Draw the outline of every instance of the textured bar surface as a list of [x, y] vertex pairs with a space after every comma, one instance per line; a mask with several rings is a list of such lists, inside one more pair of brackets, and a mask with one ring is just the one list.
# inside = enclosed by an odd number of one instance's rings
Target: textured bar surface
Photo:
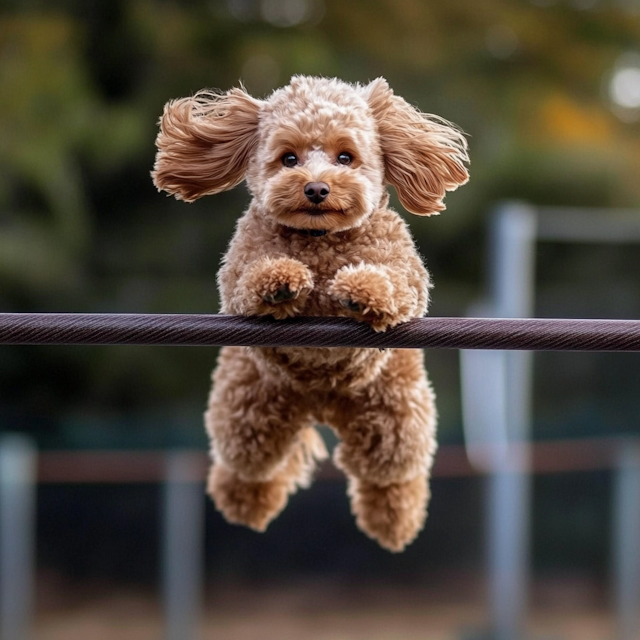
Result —
[[9, 345], [112, 345], [217, 346], [221, 345], [335, 347], [492, 349], [523, 350], [640, 351], [640, 320], [509, 319], [479, 318], [426, 318], [416, 319], [382, 333], [376, 333], [367, 325], [348, 318], [324, 317], [303, 317], [282, 321], [266, 318], [218, 315], [142, 314], [5, 314], [0, 314], [0, 344]]

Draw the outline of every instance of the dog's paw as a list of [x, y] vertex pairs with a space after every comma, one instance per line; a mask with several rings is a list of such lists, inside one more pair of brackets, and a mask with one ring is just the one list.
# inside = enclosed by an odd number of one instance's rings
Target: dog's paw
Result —
[[242, 278], [241, 287], [250, 294], [248, 308], [244, 310], [249, 314], [264, 315], [273, 315], [277, 320], [298, 314], [302, 311], [307, 298], [313, 287], [313, 275], [307, 266], [296, 259], [282, 257], [280, 258], [264, 258], [254, 264]]
[[275, 304], [295, 299], [299, 296], [300, 291], [292, 291], [288, 283], [285, 283], [278, 288], [275, 292], [270, 292], [263, 295], [263, 301], [271, 304]]
[[378, 541], [381, 546], [392, 552], [400, 552], [417, 537], [419, 531], [423, 528], [426, 517], [426, 508], [430, 494], [427, 480], [422, 474], [410, 480], [382, 486], [354, 478], [350, 478], [348, 492], [351, 499], [352, 512], [356, 515], [357, 526], [368, 536]]
[[346, 311], [346, 315], [350, 315], [368, 323], [377, 331], [383, 331], [399, 323], [401, 319], [393, 299], [394, 292], [392, 284], [385, 272], [376, 266], [362, 263], [356, 266], [351, 265], [341, 268], [330, 284], [328, 291], [330, 296]]
[[288, 495], [288, 485], [278, 479], [262, 482], [243, 480], [233, 471], [220, 464], [215, 464], [210, 470], [207, 487], [207, 491], [227, 521], [233, 524], [245, 525], [259, 532], [265, 531], [270, 522], [280, 513], [287, 503]]

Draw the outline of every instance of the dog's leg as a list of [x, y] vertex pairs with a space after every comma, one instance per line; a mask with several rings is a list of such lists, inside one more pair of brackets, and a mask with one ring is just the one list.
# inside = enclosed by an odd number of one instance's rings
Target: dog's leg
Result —
[[[243, 315], [273, 315], [277, 320], [292, 316], [301, 312], [309, 294], [313, 288], [313, 275], [310, 269], [301, 262], [293, 258], [283, 257], [269, 257], [265, 256], [249, 265], [238, 281], [233, 283], [225, 297], [225, 312]], [[221, 285], [226, 289], [225, 284], [226, 272], [223, 271], [220, 276]]]
[[263, 481], [249, 481], [221, 462], [215, 462], [210, 471], [207, 490], [228, 522], [245, 525], [257, 531], [264, 531], [268, 525], [285, 507], [289, 496], [301, 488], [308, 488], [317, 460], [326, 458], [327, 453], [323, 442], [315, 428], [307, 427], [300, 432], [292, 450], [271, 478]]
[[382, 331], [425, 313], [428, 300], [428, 277], [424, 269], [408, 272], [406, 269], [363, 263], [343, 267], [338, 271], [329, 285], [328, 291], [331, 297], [338, 302], [345, 311], [343, 313], [370, 324], [377, 331]]
[[413, 350], [395, 350], [381, 375], [369, 386], [338, 401], [332, 411], [331, 424], [337, 428], [342, 440], [335, 453], [335, 463], [345, 471], [349, 479], [349, 495], [358, 526], [371, 537], [377, 539], [381, 545], [393, 551], [400, 551], [415, 538], [424, 523], [429, 495], [428, 478], [436, 447], [435, 436], [436, 416], [432, 392], [422, 364], [422, 352]]
[[245, 524], [261, 531], [285, 506], [289, 494], [308, 484], [316, 460], [326, 455], [322, 442], [313, 428], [313, 423], [304, 399], [288, 387], [285, 382], [258, 371], [255, 361], [245, 349], [237, 347], [225, 347], [221, 352], [205, 422], [211, 440], [214, 463], [209, 476], [208, 491], [228, 521]]

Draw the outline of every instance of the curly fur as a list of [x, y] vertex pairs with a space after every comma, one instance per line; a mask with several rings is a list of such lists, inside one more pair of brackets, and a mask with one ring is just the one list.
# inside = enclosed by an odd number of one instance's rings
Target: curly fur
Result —
[[[232, 188], [245, 178], [253, 200], [239, 222], [218, 276], [223, 314], [269, 315], [279, 319], [297, 315], [354, 317], [380, 331], [427, 313], [430, 282], [405, 223], [388, 205], [387, 184], [394, 186], [403, 205], [414, 214], [429, 215], [444, 210], [443, 195], [468, 180], [466, 143], [462, 134], [445, 120], [418, 111], [393, 92], [381, 77], [365, 86], [329, 79], [297, 76], [262, 102], [240, 88], [221, 94], [204, 91], [191, 98], [169, 102], [160, 121], [157, 158], [152, 176], [157, 187], [187, 201]], [[434, 398], [420, 351], [349, 348], [222, 348], [205, 419], [211, 441], [212, 465], [207, 490], [227, 519], [262, 531], [285, 506], [289, 495], [309, 484], [316, 461], [328, 455], [313, 425], [329, 424], [341, 438], [333, 459], [348, 477], [348, 492], [358, 527], [386, 548], [398, 552], [414, 539], [424, 524], [429, 493], [428, 479], [436, 447]], [[329, 194], [316, 203], [304, 192], [309, 183], [324, 183]], [[295, 154], [295, 163], [284, 164], [287, 154]]]

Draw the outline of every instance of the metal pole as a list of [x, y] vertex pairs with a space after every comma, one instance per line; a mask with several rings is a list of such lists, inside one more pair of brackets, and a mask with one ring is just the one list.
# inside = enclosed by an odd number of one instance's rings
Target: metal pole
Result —
[[17, 434], [7, 434], [0, 437], [0, 640], [26, 640], [30, 638], [34, 588], [34, 544], [36, 473], [36, 449], [30, 438]]
[[163, 573], [163, 592], [165, 616], [165, 640], [197, 640], [199, 633], [203, 595], [204, 538], [204, 492], [198, 475], [200, 466], [193, 458], [193, 454], [175, 452], [168, 455], [164, 494], [163, 553], [162, 563]]
[[637, 640], [640, 636], [640, 496], [640, 444], [635, 442], [623, 447], [619, 454], [614, 486], [613, 523], [613, 566], [615, 606], [617, 627], [615, 636], [619, 640]]
[[[488, 483], [487, 535], [492, 627], [494, 640], [516, 640], [523, 637], [527, 603], [531, 485], [527, 444], [530, 438], [531, 384], [531, 352], [506, 352], [504, 372], [506, 429], [507, 433], [507, 456], [499, 458]], [[492, 304], [496, 317], [529, 317], [533, 313], [536, 222], [535, 209], [519, 203], [507, 203], [497, 210], [493, 221], [490, 278]]]

